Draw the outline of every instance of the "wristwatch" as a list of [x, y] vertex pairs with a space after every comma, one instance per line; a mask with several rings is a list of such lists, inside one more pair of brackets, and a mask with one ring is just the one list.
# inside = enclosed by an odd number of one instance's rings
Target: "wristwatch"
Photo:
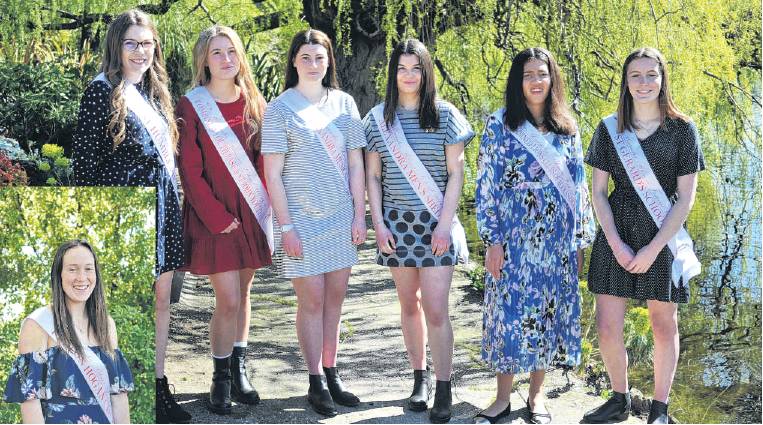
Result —
[[292, 224], [285, 224], [280, 227], [281, 234], [286, 233], [294, 229], [294, 225]]

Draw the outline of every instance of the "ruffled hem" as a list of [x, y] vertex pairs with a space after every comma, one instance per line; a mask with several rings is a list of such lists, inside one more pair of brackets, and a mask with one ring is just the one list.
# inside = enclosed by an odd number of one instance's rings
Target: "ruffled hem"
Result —
[[205, 239], [186, 239], [186, 265], [180, 269], [199, 275], [205, 275], [247, 268], [257, 269], [273, 264], [266, 240], [249, 240], [242, 232], [234, 237], [228, 237], [221, 235], [215, 238]]

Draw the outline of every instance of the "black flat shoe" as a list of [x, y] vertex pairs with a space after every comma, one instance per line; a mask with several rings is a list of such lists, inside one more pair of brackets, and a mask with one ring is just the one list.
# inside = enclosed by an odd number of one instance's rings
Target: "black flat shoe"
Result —
[[604, 403], [596, 408], [589, 411], [583, 416], [584, 423], [601, 423], [620, 422], [628, 419], [631, 407], [631, 402], [630, 393], [623, 393], [613, 392], [612, 396]]
[[484, 421], [479, 421], [479, 418], [483, 418], [491, 424], [495, 424], [502, 419], [510, 415], [511, 411], [511, 403], [501, 412], [494, 416], [489, 416], [481, 412], [479, 414], [475, 415], [473, 419], [473, 423], [484, 423]]
[[530, 415], [529, 422], [533, 424], [547, 424], [551, 423], [552, 417], [550, 413], [539, 413], [533, 412], [529, 404], [529, 399], [526, 404]]

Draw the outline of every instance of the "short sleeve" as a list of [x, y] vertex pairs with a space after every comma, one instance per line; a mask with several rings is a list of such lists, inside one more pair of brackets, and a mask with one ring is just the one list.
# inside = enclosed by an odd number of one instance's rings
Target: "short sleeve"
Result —
[[46, 400], [51, 398], [51, 368], [48, 361], [48, 351], [42, 352], [35, 352], [23, 354], [17, 357], [12, 365], [4, 395], [4, 402], [21, 403], [28, 400], [38, 399]]
[[99, 180], [100, 174], [98, 168], [102, 158], [110, 153], [112, 148], [112, 140], [107, 133], [107, 126], [109, 121], [111, 88], [106, 82], [96, 81], [89, 84], [81, 99], [77, 125], [73, 137], [73, 160], [72, 164], [74, 185], [96, 185]]
[[449, 145], [451, 144], [464, 143], [464, 147], [468, 145], [475, 135], [475, 134], [470, 124], [457, 108], [453, 104], [446, 103], [448, 110], [448, 118], [445, 143]]
[[263, 120], [261, 136], [261, 154], [276, 153], [284, 153], [288, 152], [288, 140], [286, 126], [286, 120], [279, 108], [280, 104], [275, 100], [270, 103], [266, 109]]
[[611, 162], [613, 158], [612, 153], [612, 142], [605, 124], [602, 120], [595, 131], [588, 148], [585, 158], [585, 162], [595, 168], [611, 173]]
[[375, 121], [371, 112], [369, 111], [367, 115], [363, 118], [362, 124], [365, 132], [366, 142], [367, 140], [366, 150], [370, 152], [380, 152], [380, 147], [379, 145], [382, 141]]
[[676, 135], [679, 151], [677, 176], [687, 175], [695, 173], [705, 169], [704, 157], [700, 145], [700, 139], [697, 128], [693, 122], [679, 122], [678, 130]]
[[345, 136], [347, 140], [346, 144], [347, 150], [363, 148], [367, 145], [367, 142], [357, 106], [353, 98], [349, 94], [345, 94], [345, 104], [346, 110], [349, 114], [348, 125], [347, 131]]
[[127, 361], [119, 349], [115, 349], [113, 358], [107, 354], [101, 352], [100, 356], [107, 370], [110, 382], [110, 394], [116, 394], [132, 391], [134, 390], [134, 382], [132, 374]]

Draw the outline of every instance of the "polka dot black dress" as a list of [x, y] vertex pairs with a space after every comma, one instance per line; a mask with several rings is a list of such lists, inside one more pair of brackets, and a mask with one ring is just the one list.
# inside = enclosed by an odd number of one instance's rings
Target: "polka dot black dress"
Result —
[[[182, 225], [178, 195], [177, 191], [148, 132], [134, 113], [128, 110], [126, 118], [126, 138], [114, 150], [112, 137], [107, 132], [110, 110], [112, 88], [105, 81], [93, 81], [88, 86], [81, 100], [78, 123], [73, 142], [73, 177], [75, 185], [92, 186], [111, 186], [152, 187], [156, 188], [156, 253], [155, 274], [176, 270], [184, 265]], [[145, 92], [138, 86], [139, 92], [147, 98]]]
[[[664, 247], [645, 274], [630, 274], [618, 264], [602, 230], [599, 228], [593, 245], [588, 276], [588, 287], [591, 292], [641, 300], [655, 300], [678, 303], [688, 303], [688, 289], [684, 284], [679, 288], [672, 287], [671, 270], [673, 256], [668, 247]], [[658, 229], [633, 187], [615, 150], [605, 124], [601, 121], [592, 139], [585, 160], [589, 165], [609, 173], [613, 179], [615, 187], [608, 199], [619, 236], [635, 253], [645, 246], [656, 236]], [[677, 177], [702, 171], [705, 166], [696, 128], [693, 123], [667, 118], [664, 126], [659, 127], [653, 134], [640, 142], [645, 155], [665, 193], [673, 203], [676, 199]]]

